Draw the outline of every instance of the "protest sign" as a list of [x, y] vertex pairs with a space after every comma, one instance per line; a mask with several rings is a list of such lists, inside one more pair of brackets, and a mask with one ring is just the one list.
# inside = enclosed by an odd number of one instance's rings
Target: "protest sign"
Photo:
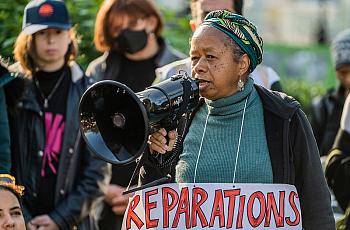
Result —
[[136, 192], [134, 196], [130, 199], [128, 207], [125, 213], [122, 230], [135, 229], [233, 229], [302, 229], [302, 224], [300, 204], [298, 195], [295, 186], [284, 184], [221, 184], [217, 183], [205, 184], [174, 184], [166, 184], [149, 188]]

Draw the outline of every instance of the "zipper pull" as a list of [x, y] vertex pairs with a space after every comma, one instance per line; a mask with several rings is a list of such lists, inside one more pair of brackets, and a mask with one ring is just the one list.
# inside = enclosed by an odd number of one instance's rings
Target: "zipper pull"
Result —
[[44, 101], [44, 108], [47, 109], [48, 107], [48, 99], [45, 98]]

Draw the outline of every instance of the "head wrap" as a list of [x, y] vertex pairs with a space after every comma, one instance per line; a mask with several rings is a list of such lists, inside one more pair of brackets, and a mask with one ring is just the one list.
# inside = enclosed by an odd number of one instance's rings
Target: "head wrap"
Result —
[[0, 187], [4, 187], [11, 190], [13, 192], [18, 196], [22, 196], [23, 195], [24, 187], [20, 185], [16, 185], [14, 177], [8, 174], [0, 174]]
[[350, 64], [350, 29], [348, 29], [341, 32], [336, 36], [331, 45], [331, 49], [332, 57], [336, 70], [340, 65], [346, 64]]
[[235, 41], [238, 45], [249, 57], [251, 62], [250, 67], [250, 71], [252, 72], [258, 64], [262, 63], [263, 47], [263, 42], [262, 38], [258, 35], [256, 27], [252, 23], [242, 16], [231, 12], [226, 10], [217, 10], [209, 13], [205, 18], [201, 25], [208, 25], [214, 27], [218, 29], [226, 34]]

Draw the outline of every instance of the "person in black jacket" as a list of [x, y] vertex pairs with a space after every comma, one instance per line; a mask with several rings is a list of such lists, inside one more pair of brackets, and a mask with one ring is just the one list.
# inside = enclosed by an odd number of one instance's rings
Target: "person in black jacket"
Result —
[[[98, 51], [104, 52], [104, 54], [91, 62], [88, 67], [86, 73], [87, 75], [97, 81], [109, 79], [117, 81], [126, 85], [135, 92], [139, 92], [150, 86], [156, 78], [155, 69], [171, 62], [184, 58], [185, 56], [167, 44], [161, 34], [163, 27], [163, 22], [159, 10], [152, 0], [112, 0], [103, 2], [96, 16], [94, 42]], [[105, 204], [101, 218], [100, 224], [100, 228], [106, 230], [115, 230], [120, 229], [124, 212], [128, 204], [129, 196], [121, 194], [128, 185], [136, 166], [136, 163], [131, 163], [127, 165], [112, 165], [112, 178], [105, 199]], [[134, 181], [130, 184], [134, 185], [137, 181]]]
[[68, 12], [65, 3], [59, 0], [35, 0], [28, 3], [24, 11], [24, 19], [22, 31], [17, 38], [14, 50], [15, 58], [18, 62], [10, 66], [11, 70], [18, 72], [26, 78], [26, 83], [23, 95], [10, 119], [11, 129], [13, 174], [21, 184], [25, 186], [27, 192], [23, 197], [23, 211], [27, 228], [48, 230], [97, 229], [98, 207], [102, 204], [102, 200], [110, 175], [108, 164], [96, 158], [87, 148], [81, 136], [79, 127], [78, 106], [80, 98], [89, 85], [89, 80], [79, 66], [74, 61], [77, 54], [77, 42], [74, 31], [71, 25]]
[[[302, 225], [304, 229], [335, 229], [335, 225], [330, 200], [330, 194], [321, 167], [316, 143], [309, 123], [298, 102], [282, 93], [270, 91], [260, 86], [254, 84], [249, 75], [262, 60], [263, 47], [261, 38], [258, 34], [254, 25], [245, 18], [227, 11], [211, 11], [192, 36], [190, 53], [192, 69], [192, 77], [199, 82], [199, 93], [202, 98], [199, 106], [188, 118], [184, 117], [187, 122], [180, 121], [180, 125], [177, 130], [167, 133], [165, 129], [161, 129], [150, 136], [149, 140], [150, 154], [145, 154], [148, 158], [141, 171], [139, 183], [144, 184], [163, 177], [169, 174], [175, 183], [247, 183], [290, 184], [296, 187], [300, 201], [301, 209]], [[176, 140], [177, 148], [172, 149]]]
[[326, 95], [313, 99], [312, 106], [312, 112], [311, 123], [316, 140], [319, 148], [320, 156], [326, 156], [332, 148], [337, 133], [339, 129], [340, 120], [345, 99], [350, 90], [350, 28], [338, 34], [332, 42], [331, 49], [332, 57], [338, 81], [339, 79], [338, 85], [335, 89], [331, 89]]

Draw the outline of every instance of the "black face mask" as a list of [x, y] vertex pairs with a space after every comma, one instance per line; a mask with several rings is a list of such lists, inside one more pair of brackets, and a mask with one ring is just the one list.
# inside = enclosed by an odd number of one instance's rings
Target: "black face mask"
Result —
[[124, 29], [119, 35], [116, 39], [117, 45], [118, 50], [122, 52], [123, 53], [127, 53], [132, 54], [136, 53], [141, 50], [146, 46], [148, 40], [148, 36], [145, 30], [137, 31], [133, 31], [128, 29]]

